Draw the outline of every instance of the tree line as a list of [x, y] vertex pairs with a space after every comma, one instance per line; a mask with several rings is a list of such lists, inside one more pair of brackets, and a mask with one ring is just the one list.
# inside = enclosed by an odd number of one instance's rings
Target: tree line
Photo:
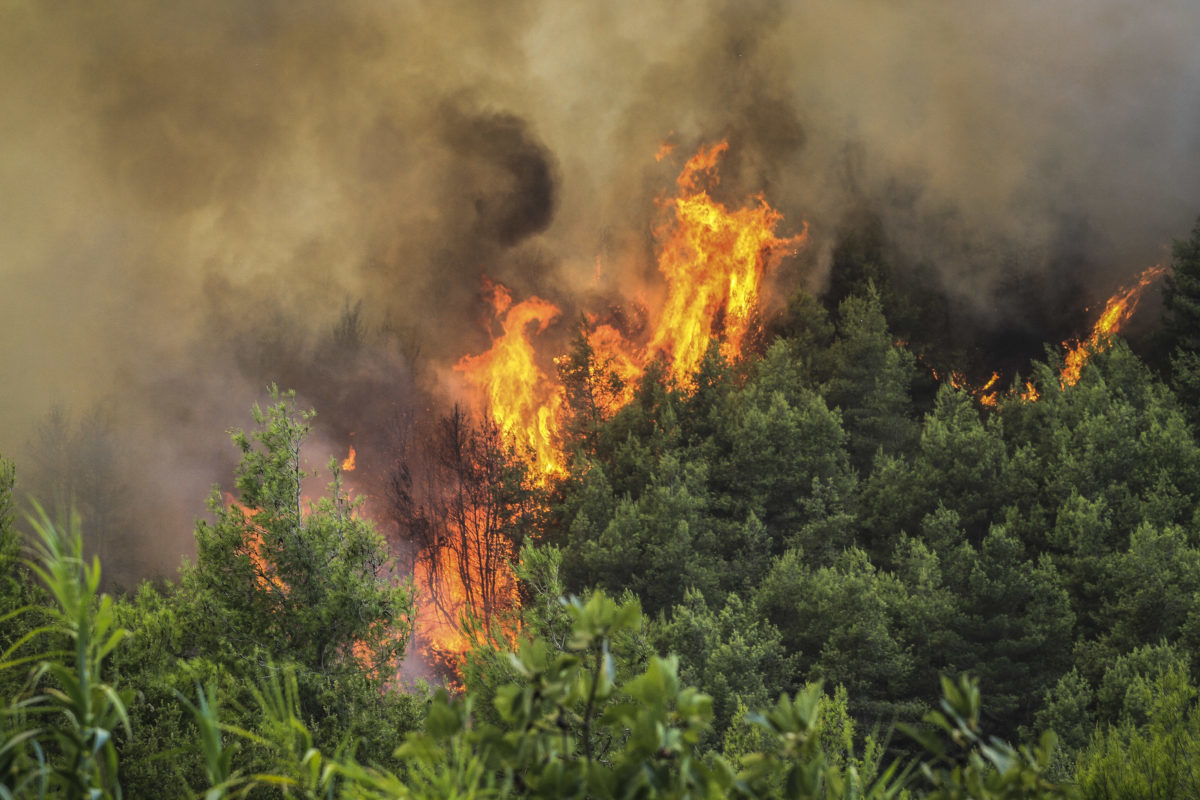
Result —
[[[395, 685], [395, 666], [407, 645], [419, 596], [390, 572], [386, 542], [343, 493], [335, 462], [328, 496], [304, 508], [298, 454], [309, 420], [285, 393], [256, 413], [256, 429], [235, 434], [237, 504], [216, 493], [179, 580], [108, 600], [99, 593], [98, 565], [81, 557], [77, 519], [34, 513], [30, 526], [39, 554], [24, 566], [11, 463], [0, 473], [1, 687], [4, 691], [2, 789], [9, 796], [686, 797], [1083, 797], [1195, 796], [1200, 618], [1200, 229], [1175, 246], [1162, 327], [1141, 356], [1119, 339], [1094, 353], [1075, 386], [1061, 387], [1055, 350], [1029, 369], [1037, 401], [1011, 390], [989, 409], [964, 390], [936, 382], [890, 328], [888, 310], [908, 302], [876, 275], [821, 301], [801, 294], [766, 328], [758, 350], [731, 364], [713, 347], [687, 386], [651, 367], [622, 409], [606, 411], [616, 378], [589, 350], [584, 329], [560, 367], [567, 395], [566, 476], [547, 487], [530, 482], [523, 459], [482, 423], [451, 413], [436, 431], [444, 459], [398, 451], [388, 496], [391, 520], [431, 548], [461, 546], [464, 527], [484, 528], [489, 558], [513, 559], [520, 603], [499, 603], [485, 573], [463, 577], [488, 603], [468, 626], [474, 645], [459, 666], [462, 689], [456, 696]], [[516, 654], [491, 626], [521, 631]]]

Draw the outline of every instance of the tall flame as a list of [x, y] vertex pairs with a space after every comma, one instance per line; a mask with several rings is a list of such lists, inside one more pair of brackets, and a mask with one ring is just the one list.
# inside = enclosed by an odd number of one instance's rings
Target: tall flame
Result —
[[489, 350], [477, 356], [465, 356], [454, 367], [483, 392], [487, 408], [504, 435], [532, 453], [537, 468], [547, 477], [562, 472], [561, 455], [557, 447], [558, 415], [562, 400], [562, 388], [551, 384], [537, 364], [527, 329], [536, 322], [536, 332], [540, 334], [561, 311], [552, 304], [535, 296], [514, 305], [509, 288], [485, 279], [485, 288], [490, 294], [489, 300], [501, 325], [502, 334], [494, 340]]
[[[665, 282], [665, 300], [649, 327], [648, 342], [626, 340], [615, 326], [593, 323], [587, 337], [597, 373], [616, 378], [602, 401], [610, 415], [631, 400], [635, 386], [650, 361], [664, 353], [670, 374], [680, 387], [689, 384], [711, 341], [718, 338], [726, 358], [738, 356], [753, 326], [764, 276], [806, 241], [806, 232], [782, 239], [773, 232], [782, 218], [759, 194], [753, 204], [731, 211], [709, 195], [708, 188], [717, 184], [716, 164], [729, 147], [725, 141], [701, 149], [687, 162], [677, 180], [678, 195], [669, 203], [672, 218], [657, 229], [659, 270]], [[516, 303], [508, 287], [485, 279], [484, 286], [500, 330], [485, 353], [464, 356], [454, 367], [479, 394], [477, 406], [485, 409], [507, 441], [531, 454], [535, 469], [545, 481], [565, 471], [559, 443], [565, 392], [559, 381], [548, 378], [538, 366], [532, 337], [542, 333], [561, 312], [556, 306], [535, 296]], [[471, 610], [471, 599], [458, 575], [473, 574], [472, 533], [463, 528], [461, 553], [444, 546], [417, 563], [417, 583], [429, 588], [434, 601], [420, 612], [419, 626], [432, 649], [448, 656], [465, 651], [469, 640], [456, 623], [462, 613]], [[502, 593], [516, 592], [512, 574], [505, 571], [499, 587]], [[663, 146], [657, 158], [667, 157], [671, 147]]]
[[1087, 339], [1073, 343], [1063, 342], [1067, 350], [1060, 376], [1060, 383], [1064, 388], [1075, 384], [1079, 379], [1084, 365], [1092, 353], [1105, 349], [1108, 338], [1118, 332], [1134, 313], [1145, 289], [1156, 279], [1165, 273], [1167, 267], [1156, 265], [1145, 269], [1132, 286], [1119, 289], [1109, 300]]
[[658, 231], [660, 240], [659, 269], [667, 283], [667, 301], [656, 319], [646, 356], [662, 351], [668, 354], [671, 374], [683, 386], [691, 379], [718, 327], [723, 335], [722, 353], [730, 358], [739, 354], [756, 312], [763, 275], [789, 251], [793, 252], [806, 241], [806, 232], [782, 240], [773, 233], [782, 216], [758, 194], [757, 204], [732, 211], [713, 199], [703, 186], [717, 184], [716, 164], [728, 148], [727, 140], [700, 150], [686, 164], [677, 181], [679, 193], [673, 202], [674, 219]]
[[[718, 184], [717, 163], [730, 146], [726, 141], [701, 149], [688, 160], [677, 179], [678, 194], [671, 202], [672, 218], [655, 232], [659, 240], [658, 268], [666, 283], [666, 298], [652, 325], [648, 343], [643, 347], [624, 339], [616, 328], [601, 324], [589, 332], [588, 341], [603, 372], [617, 376], [623, 388], [611, 398], [612, 412], [630, 400], [634, 386], [650, 360], [664, 352], [671, 375], [680, 386], [688, 385], [713, 338], [720, 338], [723, 355], [732, 359], [740, 353], [757, 311], [763, 278], [786, 255], [795, 251], [807, 241], [807, 231], [782, 239], [773, 232], [783, 216], [758, 195], [755, 203], [732, 211], [711, 197], [706, 187]], [[558, 307], [535, 296], [516, 304], [508, 288], [485, 279], [485, 287], [502, 331], [485, 354], [463, 357], [454, 367], [482, 392], [483, 404], [506, 437], [532, 452], [538, 469], [548, 478], [564, 471], [558, 444], [564, 390], [539, 369], [528, 330], [534, 324], [539, 334], [560, 314]]]

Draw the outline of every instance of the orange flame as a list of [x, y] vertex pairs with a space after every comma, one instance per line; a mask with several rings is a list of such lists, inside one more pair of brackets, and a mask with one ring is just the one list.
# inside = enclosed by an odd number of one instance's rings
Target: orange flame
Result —
[[1165, 273], [1166, 269], [1163, 265], [1155, 265], [1143, 271], [1134, 285], [1120, 288], [1107, 302], [1104, 310], [1095, 324], [1089, 337], [1085, 340], [1073, 343], [1063, 342], [1067, 350], [1060, 376], [1060, 383], [1063, 388], [1074, 385], [1079, 379], [1084, 365], [1092, 353], [1101, 351], [1106, 348], [1108, 338], [1117, 333], [1133, 314], [1145, 289], [1156, 279]]
[[[471, 638], [460, 623], [464, 616], [480, 611], [472, 607], [471, 598], [462, 579], [463, 574], [477, 574], [481, 567], [474, 563], [469, 553], [465, 565], [455, 548], [443, 548], [436, 553], [437, 563], [434, 569], [425, 560], [418, 560], [414, 570], [415, 581], [420, 589], [416, 627], [419, 638], [424, 641], [426, 651], [442, 658], [454, 658], [466, 652], [471, 647]], [[517, 602], [516, 578], [509, 569], [500, 569], [494, 577], [499, 585], [499, 594], [513, 607]], [[501, 634], [513, 643], [516, 632], [500, 627]]]
[[420, 559], [415, 566], [414, 576], [421, 593], [418, 599], [417, 634], [425, 642], [428, 650], [445, 654], [463, 654], [469, 649], [469, 639], [458, 623], [463, 613], [469, 610], [465, 590], [458, 576], [457, 552], [450, 548], [443, 548], [435, 555], [439, 560], [435, 574], [428, 563]]
[[341, 462], [341, 469], [347, 472], [354, 471], [356, 467], [356, 453], [355, 448], [351, 445], [349, 448], [348, 457]]
[[[264, 543], [262, 533], [254, 520], [263, 510], [249, 507], [236, 500], [232, 494], [223, 492], [227, 508], [240, 512], [251, 527], [238, 550], [249, 557], [254, 567], [255, 583], [259, 589], [286, 598], [290, 593], [290, 587], [278, 574], [275, 566], [262, 551]], [[363, 641], [354, 641], [350, 647], [350, 652], [358, 663], [369, 670], [373, 677], [378, 677], [374, 672], [371, 652]], [[309, 498], [301, 498], [301, 514], [304, 519], [312, 512]], [[401, 634], [393, 628], [385, 634], [394, 637]], [[383, 676], [390, 680], [393, 676]]]
[[535, 297], [514, 305], [508, 288], [485, 279], [485, 288], [491, 292], [490, 300], [503, 331], [488, 351], [476, 356], [465, 356], [453, 367], [484, 393], [488, 410], [504, 435], [529, 450], [543, 475], [550, 476], [562, 472], [561, 455], [557, 449], [558, 415], [562, 400], [562, 388], [551, 384], [536, 363], [534, 348], [527, 335], [527, 328], [536, 322], [536, 332], [541, 333], [560, 312], [553, 304]]
[[229, 492], [224, 493], [227, 508], [239, 511], [251, 527], [238, 550], [248, 556], [254, 568], [255, 582], [260, 589], [279, 593], [286, 596], [290, 590], [286, 583], [278, 576], [274, 565], [262, 553], [264, 543], [261, 531], [255, 522], [255, 518], [262, 510], [251, 508], [239, 502]]
[[[613, 325], [599, 324], [587, 333], [597, 374], [614, 379], [601, 399], [609, 415], [629, 403], [648, 362], [664, 352], [670, 374], [681, 387], [689, 383], [713, 338], [719, 339], [726, 358], [737, 356], [753, 326], [763, 279], [784, 257], [806, 243], [807, 232], [781, 239], [773, 232], [782, 218], [759, 194], [754, 204], [731, 211], [709, 195], [708, 188], [717, 184], [716, 165], [729, 146], [725, 141], [699, 150], [687, 163], [677, 179], [678, 195], [669, 205], [673, 217], [657, 230], [659, 270], [665, 281], [666, 295], [660, 312], [651, 324], [648, 344], [630, 342]], [[564, 472], [563, 456], [559, 448], [565, 389], [556, 381], [549, 380], [539, 367], [529, 328], [539, 335], [561, 313], [557, 306], [534, 296], [516, 304], [508, 287], [484, 279], [484, 287], [501, 331], [484, 354], [463, 356], [454, 367], [480, 393], [479, 401], [507, 439], [532, 454], [536, 471], [546, 480]], [[458, 575], [479, 565], [459, 562], [464, 557], [452, 548], [443, 548], [433, 555], [436, 561], [416, 564], [415, 577], [431, 598], [418, 613], [418, 629], [432, 650], [451, 655], [464, 652], [470, 641], [457, 622], [471, 607], [471, 598]], [[512, 575], [501, 576], [504, 592], [516, 592]], [[666, 157], [674, 145], [663, 144], [656, 158]]]
[[711, 197], [703, 186], [717, 184], [716, 163], [729, 147], [724, 140], [714, 146], [700, 149], [687, 163], [677, 180], [680, 195], [673, 201], [674, 220], [657, 231], [660, 238], [659, 269], [667, 283], [667, 300], [657, 319], [647, 351], [648, 357], [661, 350], [668, 354], [671, 373], [679, 384], [686, 384], [698, 366], [718, 326], [723, 334], [722, 354], [730, 358], [738, 355], [757, 309], [760, 286], [765, 273], [776, 266], [787, 250], [793, 252], [806, 241], [806, 231], [783, 240], [775, 236], [774, 229], [783, 217], [757, 195], [758, 204], [731, 211]]
[[997, 405], [998, 393], [994, 388], [1000, 377], [998, 372], [993, 372], [989, 379], [977, 392], [978, 399], [983, 406], [990, 407], [994, 407]]
[[[1069, 341], [1062, 343], [1067, 350], [1059, 377], [1060, 386], [1064, 389], [1078, 382], [1084, 365], [1093, 353], [1101, 352], [1107, 348], [1109, 337], [1117, 333], [1132, 316], [1146, 288], [1166, 272], [1166, 266], [1156, 265], [1144, 270], [1132, 286], [1122, 287], [1109, 298], [1102, 313], [1094, 325], [1088, 339], [1073, 342]], [[995, 407], [998, 402], [998, 392], [993, 388], [999, 377], [995, 371], [985, 385], [978, 388], [970, 387], [960, 373], [952, 372], [949, 379], [951, 384], [972, 394], [986, 407]], [[1025, 381], [1024, 390], [1016, 394], [1024, 402], [1036, 402], [1041, 395], [1031, 381]], [[932, 370], [935, 380], [941, 380], [937, 370]]]
[[[666, 298], [644, 349], [624, 339], [615, 327], [599, 324], [587, 337], [600, 370], [619, 379], [620, 387], [607, 402], [610, 413], [628, 403], [647, 362], [660, 352], [667, 354], [670, 373], [680, 386], [689, 383], [712, 339], [720, 337], [723, 356], [736, 357], [753, 325], [763, 278], [783, 257], [806, 243], [807, 232], [781, 239], [773, 232], [783, 216], [757, 195], [757, 204], [731, 211], [711, 197], [705, 187], [717, 184], [716, 165], [729, 146], [724, 141], [701, 149], [687, 162], [677, 179], [678, 195], [671, 203], [673, 218], [656, 232], [660, 241], [658, 264], [666, 283]], [[531, 452], [542, 476], [550, 477], [563, 472], [562, 456], [558, 448], [563, 390], [539, 369], [527, 330], [534, 323], [539, 334], [561, 313], [555, 305], [534, 296], [515, 305], [509, 288], [485, 279], [485, 287], [502, 331], [485, 354], [463, 357], [454, 367], [481, 391], [486, 408], [505, 436]]]
[[642, 364], [629, 352], [627, 344], [617, 329], [610, 325], [600, 323], [588, 334], [588, 344], [592, 348], [594, 361], [597, 368], [603, 374], [615, 376], [621, 387], [607, 398], [603, 410], [610, 415], [626, 405], [632, 400], [636, 384], [644, 370]]

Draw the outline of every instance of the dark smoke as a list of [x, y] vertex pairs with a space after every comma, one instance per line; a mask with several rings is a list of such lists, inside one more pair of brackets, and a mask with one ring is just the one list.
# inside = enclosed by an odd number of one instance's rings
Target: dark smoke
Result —
[[[969, 334], [985, 359], [1077, 332], [1084, 312], [1143, 267], [1163, 259], [1170, 239], [1187, 231], [1200, 206], [1200, 7], [1190, 1], [1076, 0], [957, 5], [929, 0], [759, 0], [469, 3], [462, 0], [135, 0], [69, 5], [7, 0], [0, 29], [0, 342], [0, 453], [17, 457], [28, 489], [41, 482], [37, 432], [57, 406], [62, 441], [103, 442], [86, 457], [122, 479], [135, 525], [145, 570], [169, 570], [189, 545], [191, 524], [213, 482], [229, 483], [234, 453], [223, 437], [273, 381], [296, 388], [319, 413], [313, 465], [355, 443], [368, 473], [373, 440], [393, 414], [443, 403], [449, 364], [487, 346], [479, 279], [483, 274], [561, 304], [563, 317], [546, 335], [565, 339], [580, 310], [607, 301], [632, 309], [654, 302], [653, 228], [682, 161], [701, 143], [730, 139], [718, 194], [728, 204], [760, 191], [786, 215], [784, 235], [809, 222], [811, 247], [785, 269], [784, 281], [816, 291], [837, 282], [829, 273], [841, 232], [863, 212], [877, 220], [890, 264], [914, 281], [928, 282], [944, 300], [947, 327]], [[664, 139], [678, 145], [661, 164], [652, 157]]]
[[[479, 238], [509, 247], [534, 234], [544, 231], [551, 222], [555, 206], [556, 192], [555, 168], [547, 150], [530, 136], [524, 121], [509, 113], [469, 116], [453, 106], [448, 106], [441, 121], [443, 136], [456, 155], [456, 164], [464, 169], [464, 185], [474, 193], [475, 224], [469, 226]], [[484, 184], [474, 179], [473, 172], [480, 169], [496, 173], [495, 179]]]

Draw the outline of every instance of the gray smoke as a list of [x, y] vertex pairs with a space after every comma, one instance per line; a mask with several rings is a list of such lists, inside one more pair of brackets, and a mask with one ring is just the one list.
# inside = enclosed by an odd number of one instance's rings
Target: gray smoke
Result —
[[[589, 302], [653, 297], [653, 227], [682, 162], [699, 144], [729, 138], [719, 198], [734, 204], [759, 191], [785, 213], [784, 234], [809, 221], [812, 244], [787, 274], [819, 290], [839, 224], [864, 207], [879, 215], [890, 242], [969, 314], [983, 320], [1021, 312], [1020, 291], [1031, 282], [1060, 287], [1054, 296], [1086, 307], [1163, 254], [1200, 208], [1200, 7], [1190, 1], [1073, 0], [979, 5], [916, 0], [711, 1], [625, 0], [610, 3], [257, 0], [135, 0], [69, 5], [7, 0], [0, 29], [0, 338], [0, 452], [25, 460], [50, 407], [67, 409], [66, 437], [83, 441], [82, 419], [107, 426], [91, 438], [118, 443], [141, 526], [159, 548], [145, 568], [167, 569], [189, 545], [190, 523], [213, 481], [228, 483], [233, 454], [221, 432], [248, 423], [247, 408], [272, 380], [297, 388], [320, 413], [316, 463], [381, 429], [390, 414], [428, 401], [455, 359], [486, 348], [488, 313], [478, 293], [482, 274], [555, 301], [565, 309], [558, 336]], [[663, 140], [678, 145], [660, 164], [653, 157]]]

